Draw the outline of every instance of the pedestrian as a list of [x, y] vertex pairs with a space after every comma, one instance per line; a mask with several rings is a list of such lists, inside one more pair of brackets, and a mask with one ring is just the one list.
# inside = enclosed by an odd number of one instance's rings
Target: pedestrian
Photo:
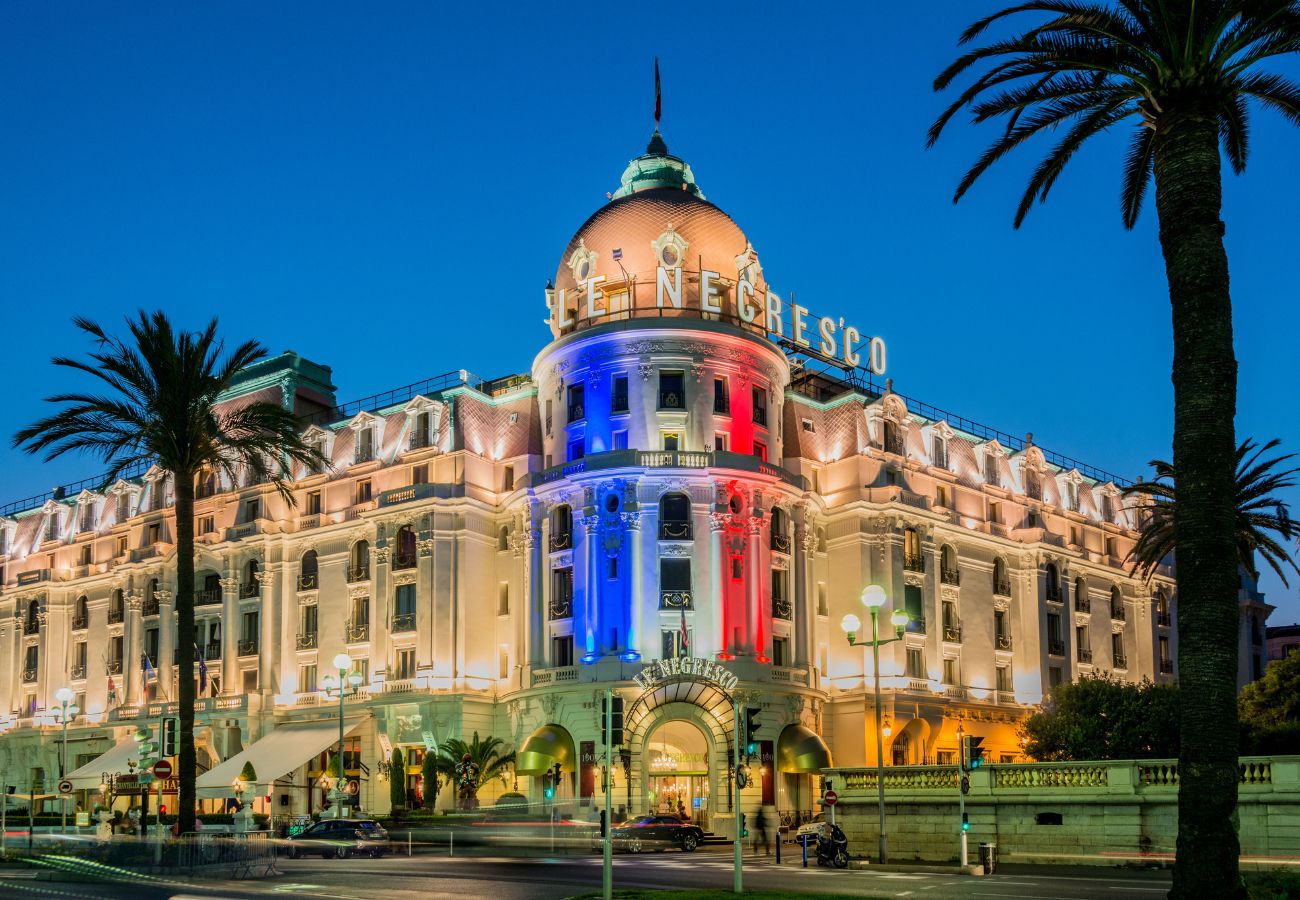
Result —
[[755, 854], [757, 855], [759, 845], [761, 844], [765, 855], [771, 855], [771, 848], [768, 829], [767, 815], [761, 806], [757, 812], [755, 822], [756, 837], [755, 844]]

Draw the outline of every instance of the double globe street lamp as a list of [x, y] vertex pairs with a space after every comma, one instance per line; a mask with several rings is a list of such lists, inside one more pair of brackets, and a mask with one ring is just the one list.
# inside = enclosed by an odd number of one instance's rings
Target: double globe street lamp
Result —
[[845, 632], [850, 646], [870, 646], [872, 650], [874, 679], [875, 725], [877, 752], [877, 773], [879, 828], [879, 860], [882, 865], [887, 862], [884, 784], [882, 701], [880, 687], [879, 651], [881, 646], [901, 640], [910, 618], [904, 609], [895, 609], [890, 619], [895, 628], [895, 637], [881, 639], [879, 633], [879, 615], [888, 597], [882, 586], [872, 584], [864, 588], [861, 597], [862, 604], [869, 610], [871, 621], [871, 638], [869, 642], [856, 639], [862, 624], [858, 616], [851, 613], [844, 616], [841, 622], [841, 629]]
[[[60, 705], [51, 712], [60, 723], [62, 732], [59, 767], [60, 783], [66, 778], [67, 734], [67, 728], [70, 721], [75, 718], [80, 711], [78, 706], [71, 702], [75, 696], [73, 691], [65, 686], [56, 691], [55, 698]], [[61, 833], [66, 833], [67, 796], [60, 790], [61, 826]]]
[[337, 780], [333, 791], [335, 803], [336, 818], [343, 818], [344, 785], [346, 781], [344, 759], [344, 718], [345, 696], [349, 685], [354, 691], [363, 681], [362, 675], [356, 671], [349, 671], [352, 667], [352, 658], [346, 653], [338, 653], [333, 660], [333, 665], [338, 671], [338, 676], [328, 675], [323, 679], [326, 694], [331, 695], [337, 689], [339, 701], [339, 732], [337, 756], [338, 770]]

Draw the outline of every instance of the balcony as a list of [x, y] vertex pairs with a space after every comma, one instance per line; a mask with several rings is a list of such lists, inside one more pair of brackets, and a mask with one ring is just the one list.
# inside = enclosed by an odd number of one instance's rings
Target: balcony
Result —
[[238, 643], [238, 655], [242, 657], [257, 655], [259, 648], [259, 643], [257, 638], [241, 639]]
[[160, 614], [160, 600], [155, 596], [144, 599], [141, 609], [141, 615], [146, 617], [151, 616], [156, 616]]
[[87, 668], [85, 664], [71, 666], [69, 676], [71, 680], [85, 680]]
[[1013, 649], [1013, 640], [1011, 634], [1001, 633], [996, 635], [996, 649], [1000, 650], [1009, 651]]
[[311, 632], [299, 633], [296, 637], [296, 650], [311, 650], [317, 648], [318, 636], [317, 632], [313, 631]]
[[195, 593], [194, 600], [195, 607], [202, 606], [219, 605], [222, 601], [222, 591], [219, 588], [215, 589], [206, 589]]
[[1128, 666], [1126, 654], [1118, 653], [1113, 653], [1113, 666], [1117, 669], [1127, 669]]
[[1053, 640], [1049, 639], [1048, 646], [1048, 651], [1049, 655], [1059, 657], [1064, 657], [1065, 653], [1065, 646], [1063, 641], [1059, 640]]
[[1016, 702], [1014, 690], [1001, 688], [996, 691], [996, 702], [1000, 705], [1015, 705], [1017, 701]]
[[88, 626], [88, 614], [78, 613], [73, 616], [71, 626], [74, 631], [81, 630], [85, 630]]
[[222, 643], [219, 641], [211, 641], [206, 644], [204, 652], [204, 659], [209, 661], [212, 660], [219, 660], [222, 653]]
[[995, 596], [1011, 597], [1011, 583], [1009, 577], [994, 578], [993, 588], [993, 592]]
[[806, 479], [752, 455], [720, 450], [708, 451], [681, 451], [661, 450], [647, 451], [627, 449], [592, 454], [530, 474], [527, 483], [534, 487], [546, 484], [581, 473], [623, 468], [672, 469], [706, 469], [715, 468], [757, 473], [778, 479], [801, 489], [806, 487]]
[[944, 641], [954, 643], [961, 643], [962, 639], [962, 630], [960, 624], [945, 624], [943, 627], [943, 637]]
[[1112, 603], [1110, 613], [1112, 620], [1122, 622], [1126, 621], [1126, 611], [1123, 605], [1113, 605]]
[[1091, 609], [1091, 602], [1089, 598], [1086, 594], [1075, 594], [1075, 611], [1082, 613], [1090, 613]]
[[566, 530], [559, 533], [551, 534], [549, 540], [549, 548], [551, 552], [555, 552], [572, 548], [572, 530]]
[[121, 607], [115, 609], [110, 608], [107, 613], [107, 624], [120, 624], [124, 622], [125, 614], [125, 609]]
[[571, 423], [581, 421], [585, 419], [585, 409], [583, 405], [574, 405], [567, 408], [567, 421]]
[[121, 675], [123, 670], [123, 663], [121, 659], [111, 659], [106, 662], [106, 672], [110, 675]]
[[358, 623], [348, 623], [346, 630], [346, 641], [349, 643], [363, 643], [369, 640], [369, 622], [360, 622]]
[[34, 668], [23, 669], [22, 678], [23, 683], [35, 683], [37, 680], [37, 670]]
[[40, 624], [39, 620], [25, 620], [23, 626], [23, 634], [28, 635], [38, 634], [40, 630]]
[[1086, 647], [1077, 648], [1078, 663], [1091, 665], [1093, 661], [1093, 653], [1091, 649]]
[[658, 398], [658, 408], [661, 410], [685, 410], [685, 405], [684, 398], [680, 392], [672, 390], [660, 390]]
[[921, 572], [925, 572], [925, 560], [924, 556], [917, 554], [905, 554], [903, 567], [906, 571]]
[[692, 527], [689, 521], [684, 522], [672, 521], [662, 521], [659, 527], [659, 540], [692, 540]]
[[297, 589], [299, 592], [317, 590], [319, 586], [318, 573], [314, 572], [299, 574], [297, 581]]
[[560, 620], [572, 617], [572, 595], [558, 594], [552, 596], [548, 611], [549, 620]]
[[772, 601], [772, 613], [775, 618], [786, 620], [793, 620], [793, 606], [789, 598], [773, 596]]
[[1169, 627], [1172, 623], [1172, 617], [1170, 612], [1166, 611], [1162, 612], [1158, 611], [1156, 617], [1157, 625], [1161, 627]]
[[407, 633], [416, 631], [416, 613], [400, 613], [393, 615], [391, 633]]
[[1172, 659], [1161, 659], [1159, 662], [1159, 671], [1163, 674], [1172, 674], [1174, 670], [1174, 663]]
[[401, 570], [414, 568], [416, 564], [416, 555], [413, 553], [396, 553], [393, 557], [392, 569], [397, 570]]
[[690, 590], [660, 590], [660, 609], [693, 609], [692, 600], [692, 594]]
[[257, 581], [244, 582], [240, 585], [238, 594], [240, 599], [258, 598], [260, 594], [260, 583]]
[[1063, 603], [1063, 593], [1060, 585], [1048, 585], [1045, 591], [1045, 597], [1048, 602]]
[[909, 619], [905, 627], [907, 633], [919, 634], [923, 635], [927, 633], [926, 628], [926, 620], [924, 616], [917, 616]]
[[960, 570], [957, 568], [941, 568], [940, 579], [942, 584], [951, 585], [956, 586], [960, 584]]
[[354, 583], [372, 580], [369, 565], [366, 566], [349, 566], [347, 570], [346, 577], [348, 583]]
[[885, 453], [901, 456], [904, 456], [904, 446], [901, 437], [888, 433], [883, 443], [883, 449]]
[[791, 550], [791, 537], [787, 534], [774, 531], [771, 534], [771, 550], [782, 553], [789, 554]]

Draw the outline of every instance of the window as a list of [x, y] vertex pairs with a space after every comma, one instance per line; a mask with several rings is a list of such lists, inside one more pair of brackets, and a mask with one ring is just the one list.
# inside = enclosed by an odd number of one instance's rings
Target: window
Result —
[[906, 676], [913, 679], [927, 679], [927, 673], [924, 661], [924, 652], [922, 648], [916, 647], [908, 647], [906, 657]]
[[1067, 481], [1066, 500], [1067, 509], [1071, 511], [1078, 511], [1079, 507], [1078, 484], [1072, 481]]
[[59, 523], [58, 519], [59, 517], [57, 511], [51, 513], [48, 517], [47, 521], [46, 534], [45, 540], [50, 541], [57, 540], [58, 536]]
[[571, 509], [566, 503], [552, 509], [550, 525], [550, 548], [551, 552], [570, 548], [572, 544], [572, 514]]
[[932, 465], [938, 468], [948, 469], [948, 462], [947, 445], [942, 435], [935, 433], [932, 437]]
[[252, 522], [261, 517], [261, 503], [259, 498], [253, 498], [245, 501], [243, 520], [245, 522]]
[[124, 522], [128, 520], [130, 516], [130, 496], [126, 491], [117, 496], [116, 511], [116, 518], [117, 522]]
[[1080, 663], [1091, 663], [1091, 651], [1089, 645], [1087, 627], [1082, 625], [1076, 625], [1075, 630], [1076, 654]]
[[[515, 473], [514, 464], [504, 466], [503, 471], [503, 491], [513, 491], [515, 486]], [[427, 483], [427, 466], [416, 467], [423, 471], [424, 480], [417, 483]]]
[[789, 665], [788, 658], [789, 654], [788, 649], [789, 642], [787, 638], [781, 637], [777, 637], [773, 639], [773, 644], [772, 665], [779, 667], [783, 667]]
[[802, 430], [807, 433], [816, 433], [816, 429], [815, 424], [812, 419], [804, 418], [801, 421]]
[[574, 665], [574, 638], [570, 635], [556, 636], [552, 638], [552, 645], [551, 662], [554, 667], [569, 667]]
[[78, 641], [74, 646], [74, 666], [79, 669], [84, 677], [87, 659], [87, 650], [88, 646], [85, 641]]
[[567, 461], [574, 461], [582, 459], [585, 453], [585, 443], [583, 438], [578, 438], [568, 442], [567, 451]]
[[999, 692], [1009, 692], [1013, 691], [1013, 684], [1010, 664], [1000, 664], [995, 668], [996, 688]]
[[563, 619], [572, 617], [572, 601], [574, 589], [574, 575], [572, 567], [566, 567], [553, 570], [552, 577], [549, 618], [553, 620]]
[[998, 466], [998, 458], [996, 454], [986, 450], [984, 456], [984, 479], [987, 484], [994, 486], [999, 486], [1000, 482]]
[[414, 418], [410, 438], [409, 449], [418, 449], [430, 446], [431, 426], [431, 414], [426, 411], [418, 413]]
[[1112, 522], [1114, 518], [1114, 504], [1112, 494], [1103, 492], [1101, 500], [1101, 517], [1104, 522]]
[[209, 534], [215, 531], [215, 521], [213, 516], [209, 515], [199, 517], [196, 530], [199, 535], [204, 535]]
[[258, 690], [258, 670], [255, 668], [242, 671], [242, 689], [244, 693], [250, 693]]
[[628, 431], [625, 429], [613, 431], [613, 450], [623, 450], [628, 449]]
[[1063, 679], [1063, 669], [1059, 666], [1050, 666], [1048, 671], [1049, 677], [1049, 688], [1054, 688], [1060, 685]]
[[412, 584], [403, 584], [396, 587], [392, 631], [396, 633], [415, 631], [416, 623], [416, 586]]
[[114, 556], [118, 558], [127, 556], [128, 550], [128, 538], [125, 534], [116, 538], [115, 552]]
[[319, 515], [321, 512], [321, 493], [318, 489], [317, 491], [309, 491], [306, 495], [304, 509], [305, 515]]
[[145, 533], [146, 541], [146, 546], [161, 543], [161, 523], [156, 522], [148, 525]]
[[955, 657], [945, 657], [943, 661], [943, 678], [944, 684], [951, 686], [959, 686], [961, 683], [959, 659]]
[[317, 634], [318, 626], [318, 609], [317, 605], [313, 603], [300, 607], [300, 636], [315, 638]]
[[152, 627], [145, 630], [144, 651], [150, 662], [156, 668], [159, 661], [160, 630], [156, 627]]
[[416, 564], [417, 543], [415, 533], [409, 525], [404, 525], [399, 528], [395, 540], [395, 552], [393, 558], [392, 569], [397, 570], [414, 568]]
[[618, 577], [618, 556], [609, 556], [607, 559], [607, 580], [616, 580]]
[[375, 454], [374, 443], [374, 430], [368, 427], [359, 429], [356, 433], [356, 444], [355, 463], [361, 463], [369, 461], [373, 459]]
[[1054, 602], [1062, 602], [1063, 599], [1062, 594], [1059, 570], [1054, 563], [1048, 563], [1045, 567], [1045, 582], [1046, 600]]
[[691, 506], [689, 497], [682, 493], [669, 493], [662, 496], [659, 505], [659, 540], [688, 540], [692, 538]]
[[629, 395], [628, 390], [629, 380], [627, 375], [616, 375], [613, 379], [611, 402], [611, 413], [625, 413], [629, 411]]
[[659, 375], [659, 387], [658, 408], [664, 410], [684, 410], [686, 406], [684, 392], [684, 373], [680, 371], [661, 371]]
[[717, 432], [714, 437], [714, 450], [723, 452], [727, 451], [729, 447], [728, 437], [727, 433]]
[[714, 381], [713, 412], [718, 415], [730, 415], [729, 380], [725, 377], [716, 377]]
[[1062, 620], [1059, 613], [1052, 612], [1047, 614], [1048, 649], [1049, 655], [1064, 656], [1064, 647], [1062, 631]]
[[[418, 485], [427, 484], [429, 480], [428, 469], [428, 464], [421, 464], [412, 467], [411, 481], [412, 485]], [[507, 482], [507, 490], [512, 486], [513, 478]], [[506, 467], [508, 470], [512, 467]]]
[[993, 592], [995, 595], [1010, 596], [1010, 580], [1005, 561], [1000, 556], [994, 559], [993, 572]]
[[897, 455], [903, 455], [903, 444], [898, 424], [892, 420], [886, 419], [883, 424], [883, 448], [885, 452]]
[[552, 433], [553, 419], [553, 401], [548, 398], [545, 403], [545, 431], [548, 436]]
[[662, 658], [667, 659], [684, 658], [689, 657], [690, 653], [689, 649], [691, 633], [688, 628], [684, 638], [681, 628], [673, 628], [661, 630]]
[[663, 450], [675, 452], [680, 449], [681, 440], [681, 436], [679, 432], [666, 432], [662, 434]]
[[743, 558], [734, 555], [731, 559], [731, 576], [732, 580], [737, 581], [743, 580]]
[[1000, 524], [1002, 519], [1001, 510], [1001, 503], [997, 501], [990, 501], [988, 504], [988, 514], [987, 518], [990, 523], [995, 524]]
[[1082, 577], [1076, 578], [1074, 589], [1074, 607], [1077, 612], [1090, 612], [1090, 600], [1086, 582]]
[[355, 488], [354, 504], [361, 504], [370, 502], [372, 495], [372, 487], [369, 479], [365, 479], [357, 482]]
[[691, 578], [691, 562], [689, 558], [672, 557], [660, 559], [660, 609], [692, 609]]
[[1127, 662], [1125, 650], [1124, 637], [1122, 633], [1114, 633], [1112, 636], [1112, 643], [1113, 663], [1115, 668], [1120, 669], [1127, 669]]
[[394, 678], [398, 680], [407, 680], [415, 677], [416, 668], [415, 657], [415, 650], [411, 648], [397, 650], [395, 656]]
[[753, 423], [766, 427], [768, 423], [767, 396], [767, 391], [763, 388], [756, 386], [752, 388], [753, 417]]
[[1003, 610], [995, 610], [994, 615], [995, 633], [996, 649], [1009, 650], [1012, 646], [1007, 611]]
[[314, 693], [318, 690], [317, 683], [317, 666], [313, 664], [300, 666], [299, 683], [299, 693]]
[[298, 581], [298, 590], [302, 591], [309, 590], [314, 590], [319, 587], [318, 578], [318, 558], [315, 550], [308, 550], [302, 557], [300, 563], [300, 571]]
[[165, 504], [165, 491], [166, 485], [164, 479], [156, 479], [151, 486], [151, 509], [156, 511], [162, 508]]
[[[1161, 673], [1172, 673], [1173, 669], [1173, 661], [1170, 650], [1170, 642], [1167, 636], [1161, 635], [1158, 639], [1158, 649], [1159, 665]], [[79, 645], [84, 648], [85, 644]]]
[[93, 548], [91, 544], [87, 543], [80, 548], [79, 565], [84, 566], [90, 566], [93, 560]]
[[943, 508], [948, 508], [948, 490], [946, 486], [942, 485], [935, 485], [935, 506]]
[[765, 462], [767, 461], [768, 457], [767, 445], [765, 443], [758, 441], [754, 441], [753, 446], [752, 455]]
[[793, 607], [787, 586], [789, 574], [786, 570], [775, 569], [771, 570], [771, 591], [772, 615], [777, 618], [789, 620], [793, 619]]
[[585, 386], [581, 383], [568, 386], [567, 391], [567, 422], [572, 423], [585, 419]]
[[508, 616], [510, 612], [510, 594], [508, 582], [500, 582], [498, 592], [498, 616]]

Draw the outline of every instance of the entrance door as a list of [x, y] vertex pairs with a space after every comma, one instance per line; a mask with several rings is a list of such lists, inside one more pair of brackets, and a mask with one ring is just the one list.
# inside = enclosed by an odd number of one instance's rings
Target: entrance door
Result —
[[707, 830], [711, 814], [708, 761], [708, 745], [704, 734], [693, 723], [683, 720], [672, 720], [665, 723], [652, 733], [645, 746], [649, 791], [649, 814], [675, 816]]

